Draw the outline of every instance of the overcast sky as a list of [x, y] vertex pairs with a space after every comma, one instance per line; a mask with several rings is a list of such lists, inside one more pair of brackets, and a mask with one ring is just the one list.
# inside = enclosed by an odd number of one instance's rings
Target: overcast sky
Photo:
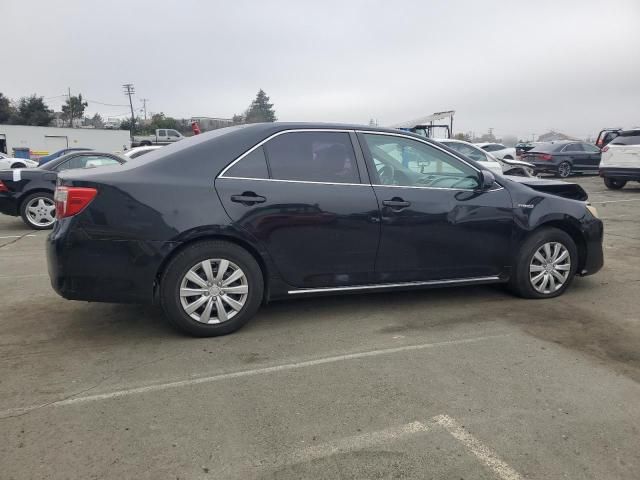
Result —
[[203, 116], [230, 117], [245, 110], [259, 88], [265, 89], [274, 104], [279, 121], [309, 120], [366, 123], [372, 117], [384, 126], [444, 110], [455, 109], [454, 131], [484, 132], [491, 126], [497, 135], [529, 136], [553, 129], [581, 137], [596, 133], [601, 127], [640, 125], [640, 0], [468, 1], [386, 0], [256, 1], [148, 1], [2, 0], [0, 19], [2, 30], [0, 92], [12, 98], [37, 93], [58, 111], [68, 87], [92, 101], [87, 112], [100, 112], [104, 117], [127, 113], [127, 107], [108, 107], [95, 103], [126, 104], [121, 85], [130, 81], [136, 87], [135, 107], [141, 107], [140, 98], [149, 98], [148, 110], [178, 117]]

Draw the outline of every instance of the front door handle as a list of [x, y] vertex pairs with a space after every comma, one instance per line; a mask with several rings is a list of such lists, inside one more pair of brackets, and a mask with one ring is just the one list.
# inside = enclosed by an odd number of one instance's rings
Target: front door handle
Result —
[[385, 200], [381, 203], [385, 206], [389, 207], [393, 209], [400, 209], [408, 207], [412, 204], [411, 203], [402, 199], [398, 197], [395, 197], [390, 200]]
[[263, 203], [267, 200], [265, 197], [257, 195], [252, 192], [245, 192], [240, 195], [231, 195], [231, 201], [237, 203], [241, 203], [245, 205], [252, 205], [258, 203]]

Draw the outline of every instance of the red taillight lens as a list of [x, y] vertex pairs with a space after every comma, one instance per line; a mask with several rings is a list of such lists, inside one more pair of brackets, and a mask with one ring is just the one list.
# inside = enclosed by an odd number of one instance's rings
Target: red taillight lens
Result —
[[58, 219], [72, 216], [81, 212], [94, 198], [97, 194], [97, 190], [93, 188], [75, 187], [71, 187], [57, 186], [54, 196], [56, 211], [56, 216]]
[[539, 160], [548, 161], [552, 160], [552, 155], [550, 154], [542, 154], [537, 156]]
[[609, 146], [604, 146], [606, 147], [603, 147], [601, 151], [603, 152], [607, 152], [609, 150]]
[[0, 192], [8, 192], [9, 190], [7, 186], [0, 180]]

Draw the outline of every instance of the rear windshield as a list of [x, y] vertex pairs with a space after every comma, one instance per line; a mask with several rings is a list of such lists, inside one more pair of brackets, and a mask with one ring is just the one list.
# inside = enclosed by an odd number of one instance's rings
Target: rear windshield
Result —
[[640, 130], [634, 130], [630, 131], [626, 131], [619, 133], [621, 134], [609, 143], [612, 145], [640, 145]]
[[549, 153], [558, 151], [567, 144], [549, 143], [543, 143], [541, 144], [535, 145], [533, 149], [528, 152], [529, 154], [538, 152], [545, 153]]

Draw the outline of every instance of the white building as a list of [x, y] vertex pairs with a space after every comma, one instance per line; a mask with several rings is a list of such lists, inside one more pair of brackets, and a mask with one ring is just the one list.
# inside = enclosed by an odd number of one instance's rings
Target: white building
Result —
[[15, 149], [29, 149], [31, 158], [38, 158], [66, 148], [76, 148], [80, 147], [109, 152], [121, 151], [130, 148], [130, 131], [124, 130], [45, 127], [12, 125], [0, 125], [0, 151], [13, 157]]

